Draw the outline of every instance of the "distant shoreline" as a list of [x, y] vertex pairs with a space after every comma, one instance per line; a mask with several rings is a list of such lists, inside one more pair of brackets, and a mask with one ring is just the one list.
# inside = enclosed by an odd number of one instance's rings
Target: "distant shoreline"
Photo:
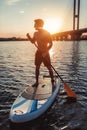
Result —
[[[26, 38], [21, 38], [12, 37], [8, 38], [0, 38], [0, 42], [9, 41], [28, 41], [28, 39]], [[74, 39], [62, 39], [64, 40], [60, 39], [56, 39], [58, 40], [54, 39], [52, 40], [55, 41], [74, 41]], [[79, 41], [83, 40], [87, 40], [87, 37], [83, 38], [80, 38]]]
[[8, 38], [0, 38], [0, 41], [27, 41], [27, 38], [21, 38], [12, 37]]

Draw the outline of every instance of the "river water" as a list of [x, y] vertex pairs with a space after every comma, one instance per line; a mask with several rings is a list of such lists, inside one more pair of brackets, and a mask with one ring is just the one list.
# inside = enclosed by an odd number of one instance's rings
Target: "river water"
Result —
[[[70, 41], [55, 41], [51, 50], [50, 51], [51, 58], [52, 64], [54, 67], [62, 77], [67, 84], [76, 92], [77, 97], [77, 101], [75, 102], [68, 102], [66, 96], [67, 98], [67, 95], [64, 90], [62, 83], [61, 84], [60, 94], [58, 95], [57, 96], [55, 102], [47, 114], [42, 118], [41, 122], [38, 122], [35, 127], [33, 125], [31, 129], [37, 128], [37, 130], [67, 130], [87, 130], [87, 41], [74, 42]], [[0, 130], [10, 130], [9, 115], [10, 109], [13, 102], [21, 91], [28, 85], [33, 83], [35, 81], [35, 77], [34, 73], [35, 69], [34, 60], [34, 55], [36, 50], [35, 46], [27, 41], [18, 42], [14, 42], [10, 41], [12, 42], [0, 42]], [[43, 76], [44, 74], [48, 74], [48, 72], [46, 68], [42, 65], [40, 70], [41, 70], [40, 76]]]

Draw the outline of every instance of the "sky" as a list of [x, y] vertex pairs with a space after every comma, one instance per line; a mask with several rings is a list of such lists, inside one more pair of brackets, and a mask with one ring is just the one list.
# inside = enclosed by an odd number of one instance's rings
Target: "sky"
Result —
[[[0, 0], [0, 37], [14, 37], [12, 36], [21, 37], [25, 37], [28, 32], [32, 35], [35, 30], [34, 27], [34, 20], [38, 18], [42, 18], [44, 20], [45, 24], [45, 29], [46, 29], [51, 33], [55, 33], [61, 31], [63, 31], [72, 30], [73, 26], [73, 0]], [[87, 8], [87, 0], [81, 0], [80, 11], [80, 28], [86, 28], [87, 26], [87, 12], [86, 14]]]

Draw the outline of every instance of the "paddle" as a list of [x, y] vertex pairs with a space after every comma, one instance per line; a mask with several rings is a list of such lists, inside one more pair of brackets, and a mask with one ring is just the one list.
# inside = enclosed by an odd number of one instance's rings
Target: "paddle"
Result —
[[[61, 80], [63, 83], [65, 89], [68, 96], [69, 97], [76, 99], [77, 97], [76, 93], [69, 87], [70, 86], [65, 83], [65, 82], [55, 69], [51, 64], [51, 66], [52, 68]], [[34, 41], [33, 43], [36, 47], [37, 49], [41, 51], [41, 50], [35, 43]], [[27, 34], [28, 39], [31, 40], [30, 36]], [[46, 61], [48, 60], [46, 59], [45, 59]], [[43, 58], [45, 58], [44, 56]]]

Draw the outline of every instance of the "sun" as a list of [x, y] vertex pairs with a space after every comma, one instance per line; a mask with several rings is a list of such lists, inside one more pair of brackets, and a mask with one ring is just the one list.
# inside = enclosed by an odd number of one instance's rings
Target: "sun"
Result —
[[51, 33], [52, 34], [60, 31], [62, 24], [62, 23], [61, 19], [53, 18], [49, 19], [47, 19], [45, 20], [44, 29], [45, 29]]

